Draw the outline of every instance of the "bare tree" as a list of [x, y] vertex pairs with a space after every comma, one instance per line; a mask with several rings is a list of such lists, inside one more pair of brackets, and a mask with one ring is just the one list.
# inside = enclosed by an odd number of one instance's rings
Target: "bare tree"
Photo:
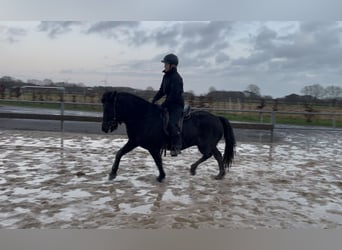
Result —
[[208, 89], [208, 93], [211, 93], [216, 91], [216, 88], [212, 86]]
[[246, 89], [246, 91], [250, 92], [258, 96], [261, 96], [260, 89], [257, 85], [253, 84], [249, 84]]
[[187, 92], [191, 95], [195, 96], [195, 92], [192, 90], [188, 90]]
[[318, 99], [323, 97], [325, 94], [325, 90], [322, 86], [318, 84], [314, 84], [314, 85], [305, 86], [301, 91], [304, 95], [308, 95]]
[[3, 99], [5, 98], [5, 89], [6, 89], [4, 85], [2, 84], [0, 84], [0, 98]]
[[329, 99], [335, 99], [339, 97], [342, 97], [342, 88], [337, 86], [332, 86], [334, 85], [330, 86], [329, 86], [325, 88], [325, 97]]

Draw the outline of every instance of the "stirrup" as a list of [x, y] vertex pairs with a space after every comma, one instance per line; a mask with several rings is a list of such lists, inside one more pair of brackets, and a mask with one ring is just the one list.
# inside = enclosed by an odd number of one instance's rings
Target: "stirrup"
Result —
[[191, 107], [189, 105], [185, 105], [183, 109], [183, 114], [182, 112], [183, 120], [186, 120], [190, 118], [191, 114]]
[[175, 150], [171, 150], [170, 153], [171, 157], [176, 157], [178, 154], [179, 153]]
[[170, 155], [173, 157], [175, 157], [179, 154], [181, 154], [181, 151], [179, 150], [170, 150]]

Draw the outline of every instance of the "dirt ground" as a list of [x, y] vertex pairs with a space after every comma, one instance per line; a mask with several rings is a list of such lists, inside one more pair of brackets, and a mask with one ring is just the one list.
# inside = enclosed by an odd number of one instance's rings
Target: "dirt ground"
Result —
[[[117, 178], [112, 182], [107, 179], [116, 151], [126, 142], [126, 138], [112, 135], [88, 135], [69, 133], [64, 134], [64, 148], [60, 149], [60, 133], [49, 132], [0, 130], [0, 228], [95, 228], [139, 228], [143, 229], [176, 228], [201, 228], [205, 229], [224, 228], [342, 228], [342, 132], [323, 132], [275, 131], [283, 140], [274, 143], [264, 142], [238, 142], [236, 158], [230, 171], [224, 180], [218, 181], [212, 178], [219, 172], [215, 159], [210, 159], [198, 167], [197, 175], [192, 177], [189, 173], [190, 164], [201, 157], [196, 148], [186, 149], [178, 158], [164, 157], [164, 165], [167, 176], [165, 182], [159, 183], [154, 179], [158, 172], [152, 158], [144, 149], [138, 148], [122, 158]], [[224, 144], [218, 146], [223, 150]]]

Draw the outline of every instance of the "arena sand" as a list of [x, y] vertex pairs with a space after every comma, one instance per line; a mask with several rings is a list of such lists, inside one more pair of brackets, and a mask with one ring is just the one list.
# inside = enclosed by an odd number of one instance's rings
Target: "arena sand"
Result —
[[[219, 172], [215, 159], [210, 159], [199, 166], [195, 177], [189, 174], [190, 165], [201, 156], [195, 147], [183, 151], [178, 158], [167, 156], [163, 158], [167, 178], [162, 184], [154, 180], [158, 172], [152, 158], [145, 149], [138, 148], [122, 158], [117, 178], [113, 181], [107, 180], [115, 153], [127, 140], [124, 136], [100, 135], [64, 134], [64, 147], [60, 148], [60, 133], [44, 132], [0, 130], [0, 228], [40, 228], [107, 228], [144, 229], [177, 228], [185, 229], [242, 228], [342, 228], [342, 132], [320, 132], [280, 131], [283, 140], [275, 143], [259, 142], [237, 142], [236, 157], [232, 167], [223, 180], [219, 181], [212, 179]], [[225, 144], [221, 142], [219, 146], [222, 153]]]

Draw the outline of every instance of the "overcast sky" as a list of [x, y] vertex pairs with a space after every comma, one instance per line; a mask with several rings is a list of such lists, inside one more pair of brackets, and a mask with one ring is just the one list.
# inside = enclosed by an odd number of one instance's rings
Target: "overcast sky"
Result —
[[262, 95], [270, 95], [274, 97], [280, 97], [293, 93], [300, 94], [301, 89], [305, 86], [314, 84], [342, 86], [342, 22], [327, 21], [323, 22], [311, 21], [300, 22], [292, 21], [267, 22], [263, 21], [183, 21], [44, 21], [0, 21], [0, 76], [10, 76], [23, 80], [31, 79], [74, 82], [89, 85], [126, 86], [142, 89], [149, 87], [158, 88], [161, 82], [163, 65], [160, 61], [164, 55], [171, 52], [177, 54], [180, 60], [179, 71], [183, 78], [185, 91], [193, 90], [196, 94], [205, 94], [211, 86], [219, 90], [245, 90], [250, 83], [259, 86]]

